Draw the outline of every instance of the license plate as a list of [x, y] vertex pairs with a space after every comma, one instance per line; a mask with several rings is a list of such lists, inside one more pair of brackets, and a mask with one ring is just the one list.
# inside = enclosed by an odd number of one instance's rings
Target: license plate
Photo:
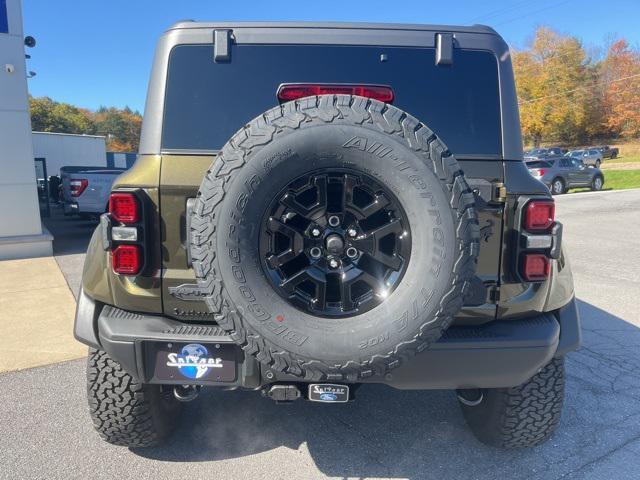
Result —
[[147, 359], [153, 361], [152, 374], [152, 379], [156, 382], [162, 381], [192, 383], [206, 383], [233, 382], [236, 378], [237, 348], [234, 344], [220, 344], [160, 342], [150, 342], [146, 344]]
[[312, 401], [328, 403], [344, 403], [349, 401], [349, 386], [334, 384], [310, 384], [308, 391], [308, 399]]

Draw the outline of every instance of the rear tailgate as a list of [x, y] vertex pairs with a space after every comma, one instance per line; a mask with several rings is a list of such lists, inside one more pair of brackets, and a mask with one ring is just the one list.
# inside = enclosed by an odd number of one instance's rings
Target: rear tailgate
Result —
[[93, 213], [102, 213], [106, 211], [110, 192], [113, 184], [116, 178], [122, 172], [103, 171], [105, 172], [98, 171], [96, 172], [79, 172], [70, 175], [69, 182], [86, 180], [87, 185], [83, 192], [76, 197], [71, 196], [72, 200], [78, 203], [78, 209], [80, 212]]
[[[436, 65], [434, 48], [333, 45], [268, 45], [234, 44], [231, 62], [219, 63], [212, 61], [211, 45], [177, 45], [169, 54], [162, 134], [161, 212], [164, 223], [163, 246], [163, 296], [165, 313], [185, 319], [210, 318], [203, 302], [186, 300], [195, 280], [187, 259], [186, 218], [187, 199], [195, 196], [202, 178], [212, 159], [211, 153], [218, 151], [231, 135], [251, 119], [277, 104], [276, 92], [282, 83], [348, 83], [390, 85], [395, 93], [394, 105], [416, 116], [438, 134], [456, 156], [477, 194], [482, 238], [476, 286], [462, 317], [486, 320], [495, 318], [496, 306], [488, 299], [490, 287], [498, 283], [501, 247], [503, 207], [491, 199], [495, 185], [503, 181], [502, 138], [498, 60], [492, 51], [456, 49], [454, 64], [446, 66]], [[187, 151], [201, 155], [166, 155]]]

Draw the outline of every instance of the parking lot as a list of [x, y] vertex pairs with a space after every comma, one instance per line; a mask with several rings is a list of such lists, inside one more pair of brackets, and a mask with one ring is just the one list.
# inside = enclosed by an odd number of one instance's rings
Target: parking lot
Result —
[[[103, 443], [91, 427], [85, 400], [84, 360], [77, 360], [0, 375], [0, 404], [3, 410], [0, 433], [3, 452], [0, 478], [211, 478], [395, 478], [486, 479], [505, 478], [574, 479], [637, 478], [640, 465], [640, 315], [637, 305], [640, 286], [640, 190], [614, 192], [574, 194], [557, 197], [558, 219], [565, 224], [565, 241], [572, 265], [583, 325], [583, 347], [568, 357], [567, 399], [560, 428], [548, 443], [535, 449], [515, 451], [494, 450], [479, 443], [466, 428], [453, 392], [402, 392], [379, 386], [362, 387], [354, 404], [323, 406], [302, 402], [285, 406], [277, 405], [254, 392], [208, 392], [186, 407], [185, 421], [170, 442], [164, 447], [133, 451]], [[57, 238], [53, 253], [72, 291], [77, 292], [85, 246], [93, 226], [88, 222], [61, 218], [55, 214], [47, 224]]]

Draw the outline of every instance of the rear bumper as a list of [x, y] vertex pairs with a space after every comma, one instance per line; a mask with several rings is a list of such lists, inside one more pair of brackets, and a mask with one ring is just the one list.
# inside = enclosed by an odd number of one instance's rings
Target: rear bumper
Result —
[[[491, 322], [480, 326], [452, 326], [433, 346], [383, 377], [366, 378], [366, 383], [381, 383], [400, 389], [439, 389], [511, 387], [522, 384], [553, 358], [578, 348], [580, 341], [580, 322], [574, 298], [560, 310], [532, 317]], [[74, 334], [78, 340], [93, 347], [104, 350], [131, 374], [145, 382], [152, 382], [144, 347], [149, 341], [212, 344], [234, 342], [220, 327], [181, 322], [162, 316], [132, 313], [109, 306], [100, 307], [81, 290], [76, 316]], [[276, 382], [301, 382], [298, 378], [272, 371], [238, 349], [238, 374], [234, 382], [215, 383], [220, 386], [254, 388]], [[185, 380], [178, 383], [201, 383]]]
[[65, 216], [71, 215], [75, 215], [79, 213], [78, 210], [78, 204], [75, 202], [64, 202], [63, 207], [63, 211]]

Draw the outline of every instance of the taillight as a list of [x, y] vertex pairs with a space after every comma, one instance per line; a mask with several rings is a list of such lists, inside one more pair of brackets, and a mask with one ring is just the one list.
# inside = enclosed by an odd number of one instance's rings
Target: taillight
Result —
[[137, 197], [133, 193], [121, 192], [111, 193], [109, 200], [109, 212], [114, 220], [126, 224], [135, 223], [140, 220], [140, 210]]
[[70, 193], [72, 197], [78, 197], [84, 192], [88, 185], [88, 179], [75, 179], [70, 181]]
[[107, 222], [105, 227], [110, 235], [109, 244], [111, 251], [113, 271], [117, 274], [130, 275], [138, 275], [145, 267], [144, 257], [146, 244], [145, 240], [142, 204], [140, 198], [134, 192], [124, 191], [112, 192], [109, 198], [109, 215], [105, 217]]
[[534, 171], [536, 172], [536, 176], [544, 176], [545, 172], [545, 169], [541, 168], [539, 169], [535, 169]]
[[538, 282], [547, 280], [550, 273], [552, 259], [558, 259], [560, 254], [560, 246], [562, 231], [562, 226], [555, 221], [555, 205], [553, 199], [545, 198], [525, 199], [519, 208], [518, 217], [522, 219], [519, 226], [519, 233], [514, 254], [517, 260], [517, 268], [520, 279], [527, 282]]
[[524, 213], [524, 221], [523, 225], [526, 230], [532, 232], [540, 232], [547, 231], [554, 225], [555, 207], [553, 200], [532, 200], [526, 205]]
[[391, 87], [382, 85], [364, 85], [342, 84], [282, 84], [277, 91], [277, 97], [280, 102], [287, 102], [305, 97], [329, 94], [339, 94], [363, 96], [387, 103], [392, 103], [394, 99], [394, 93]]
[[546, 280], [548, 277], [550, 269], [550, 262], [548, 257], [543, 254], [525, 253], [523, 256], [521, 272], [525, 281], [539, 281]]
[[142, 252], [139, 245], [120, 245], [113, 250], [112, 255], [112, 267], [115, 273], [129, 275], [134, 275], [140, 272], [142, 264]]

